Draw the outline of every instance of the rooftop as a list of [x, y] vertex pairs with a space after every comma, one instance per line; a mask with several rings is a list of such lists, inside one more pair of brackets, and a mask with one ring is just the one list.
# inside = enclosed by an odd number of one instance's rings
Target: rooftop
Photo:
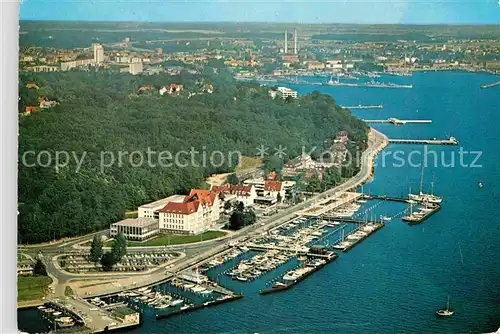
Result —
[[157, 220], [153, 218], [130, 218], [111, 224], [114, 225], [126, 226], [135, 227], [143, 227], [148, 226], [157, 222]]
[[172, 202], [179, 203], [184, 201], [185, 196], [183, 195], [173, 195], [166, 198], [161, 199], [153, 202], [141, 205], [140, 208], [148, 209], [152, 209], [165, 206], [167, 203]]

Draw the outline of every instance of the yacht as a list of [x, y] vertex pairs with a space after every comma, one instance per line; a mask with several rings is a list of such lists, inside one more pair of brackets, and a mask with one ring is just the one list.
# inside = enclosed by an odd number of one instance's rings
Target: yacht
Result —
[[236, 279], [243, 282], [245, 282], [249, 279], [245, 276], [237, 276]]
[[66, 328], [74, 326], [75, 324], [74, 320], [70, 317], [62, 317], [60, 318], [56, 318], [55, 320], [59, 328]]
[[419, 194], [409, 194], [409, 199], [412, 200], [419, 202], [426, 202], [434, 204], [439, 204], [442, 202], [442, 198], [439, 197], [433, 194], [434, 180], [431, 184], [431, 194], [429, 194], [423, 193], [422, 186], [423, 188], [423, 178], [424, 166], [422, 166], [421, 177], [420, 187], [420, 191]]
[[171, 302], [172, 307], [173, 306], [175, 306], [183, 303], [184, 301], [182, 299], [178, 299]]
[[276, 288], [286, 287], [287, 285], [281, 282], [278, 281], [274, 283], [273, 287]]
[[383, 221], [391, 221], [392, 218], [391, 218], [387, 216], [380, 216], [380, 219]]
[[482, 188], [483, 186], [482, 182], [479, 182], [478, 185], [479, 188]]
[[448, 297], [446, 309], [441, 309], [437, 311], [436, 310], [436, 315], [443, 317], [449, 317], [454, 314], [454, 311], [451, 311], [449, 307], [449, 297]]

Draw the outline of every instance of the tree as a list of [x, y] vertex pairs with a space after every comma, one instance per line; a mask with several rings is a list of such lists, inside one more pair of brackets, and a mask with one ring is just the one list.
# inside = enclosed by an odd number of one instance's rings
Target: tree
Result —
[[240, 201], [239, 200], [236, 204], [236, 211], [243, 212], [244, 210], [244, 203]]
[[281, 193], [278, 192], [277, 196], [277, 200], [278, 202], [282, 202], [283, 199], [282, 198]]
[[238, 210], [235, 210], [231, 215], [229, 223], [229, 228], [232, 230], [237, 230], [241, 228], [245, 225], [245, 216], [243, 212]]
[[228, 176], [227, 181], [228, 183], [234, 185], [238, 185], [239, 183], [239, 178], [235, 175], [237, 174], [233, 173]]
[[91, 261], [95, 263], [99, 262], [103, 254], [103, 246], [101, 238], [101, 235], [95, 235], [92, 242], [90, 250], [89, 259]]
[[100, 262], [104, 271], [110, 271], [114, 265], [118, 262], [116, 257], [114, 253], [112, 252], [107, 252], [101, 257]]
[[35, 264], [33, 272], [35, 276], [47, 276], [47, 272], [45, 266], [41, 260], [42, 259], [37, 259], [36, 263]]
[[123, 234], [124, 233], [119, 232], [116, 237], [113, 243], [111, 253], [115, 256], [116, 262], [116, 263], [120, 261], [124, 255], [126, 255], [127, 251], [126, 247], [126, 240]]
[[229, 210], [231, 207], [231, 203], [228, 201], [227, 200], [224, 204], [224, 208], [225, 210]]

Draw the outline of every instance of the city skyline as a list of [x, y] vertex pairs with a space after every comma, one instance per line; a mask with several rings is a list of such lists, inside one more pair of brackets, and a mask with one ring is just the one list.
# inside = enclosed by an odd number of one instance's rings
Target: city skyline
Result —
[[[418, 0], [409, 0], [389, 1], [371, 0], [349, 2], [337, 0], [317, 2], [275, 1], [264, 6], [254, 7], [255, 3], [232, 0], [220, 1], [170, 2], [166, 3], [146, 1], [122, 1], [95, 3], [68, 1], [27, 0], [20, 4], [20, 20], [86, 21], [191, 22], [262, 22], [318, 24], [345, 24], [500, 24], [500, 4], [495, 0], [461, 1], [438, 0], [433, 2]], [[99, 10], [95, 10], [95, 6], [99, 6]]]

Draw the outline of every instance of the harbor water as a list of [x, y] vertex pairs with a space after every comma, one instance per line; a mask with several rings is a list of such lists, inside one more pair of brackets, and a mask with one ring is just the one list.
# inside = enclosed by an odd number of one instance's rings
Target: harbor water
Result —
[[[500, 154], [497, 150], [500, 146], [500, 88], [480, 89], [481, 84], [497, 81], [498, 77], [480, 74], [453, 72], [415, 73], [412, 77], [382, 77], [379, 81], [412, 84], [413, 89], [344, 87], [309, 85], [287, 85], [303, 94], [316, 90], [333, 96], [339, 105], [384, 105], [384, 109], [354, 110], [355, 114], [364, 119], [385, 119], [393, 116], [402, 119], [430, 119], [433, 123], [396, 126], [389, 124], [374, 124], [375, 128], [394, 139], [420, 139], [457, 137], [461, 144], [457, 146], [429, 146], [426, 150], [437, 153], [438, 161], [437, 167], [432, 160], [424, 171], [424, 191], [429, 192], [434, 178], [434, 193], [443, 197], [442, 209], [420, 225], [410, 226], [395, 217], [382, 229], [354, 248], [289, 290], [269, 295], [258, 295], [277, 274], [269, 273], [251, 282], [240, 282], [221, 277], [219, 282], [245, 296], [240, 300], [157, 321], [150, 315], [144, 318], [144, 324], [132, 333], [357, 333], [361, 332], [380, 333], [393, 332], [422, 333], [490, 332], [500, 328]], [[400, 168], [401, 161], [386, 153], [386, 157], [378, 155], [374, 178], [362, 188], [367, 193], [400, 197], [405, 196], [411, 187], [414, 192], [419, 192], [422, 154], [413, 153], [411, 166], [407, 160]], [[404, 209], [404, 203], [385, 202], [381, 205], [372, 205], [370, 200], [361, 210], [371, 209], [367, 215], [392, 215]], [[383, 152], [397, 152], [406, 160], [412, 151], [424, 151], [424, 146], [391, 144]], [[437, 318], [434, 311], [444, 307], [448, 296], [455, 314], [449, 319]], [[464, 151], [481, 151], [481, 156], [474, 163], [482, 167], [468, 167], [476, 157], [476, 153], [463, 154], [461, 167], [459, 152], [461, 146]], [[277, 269], [281, 274], [295, 265], [293, 261]], [[456, 167], [448, 167], [453, 155]]]

